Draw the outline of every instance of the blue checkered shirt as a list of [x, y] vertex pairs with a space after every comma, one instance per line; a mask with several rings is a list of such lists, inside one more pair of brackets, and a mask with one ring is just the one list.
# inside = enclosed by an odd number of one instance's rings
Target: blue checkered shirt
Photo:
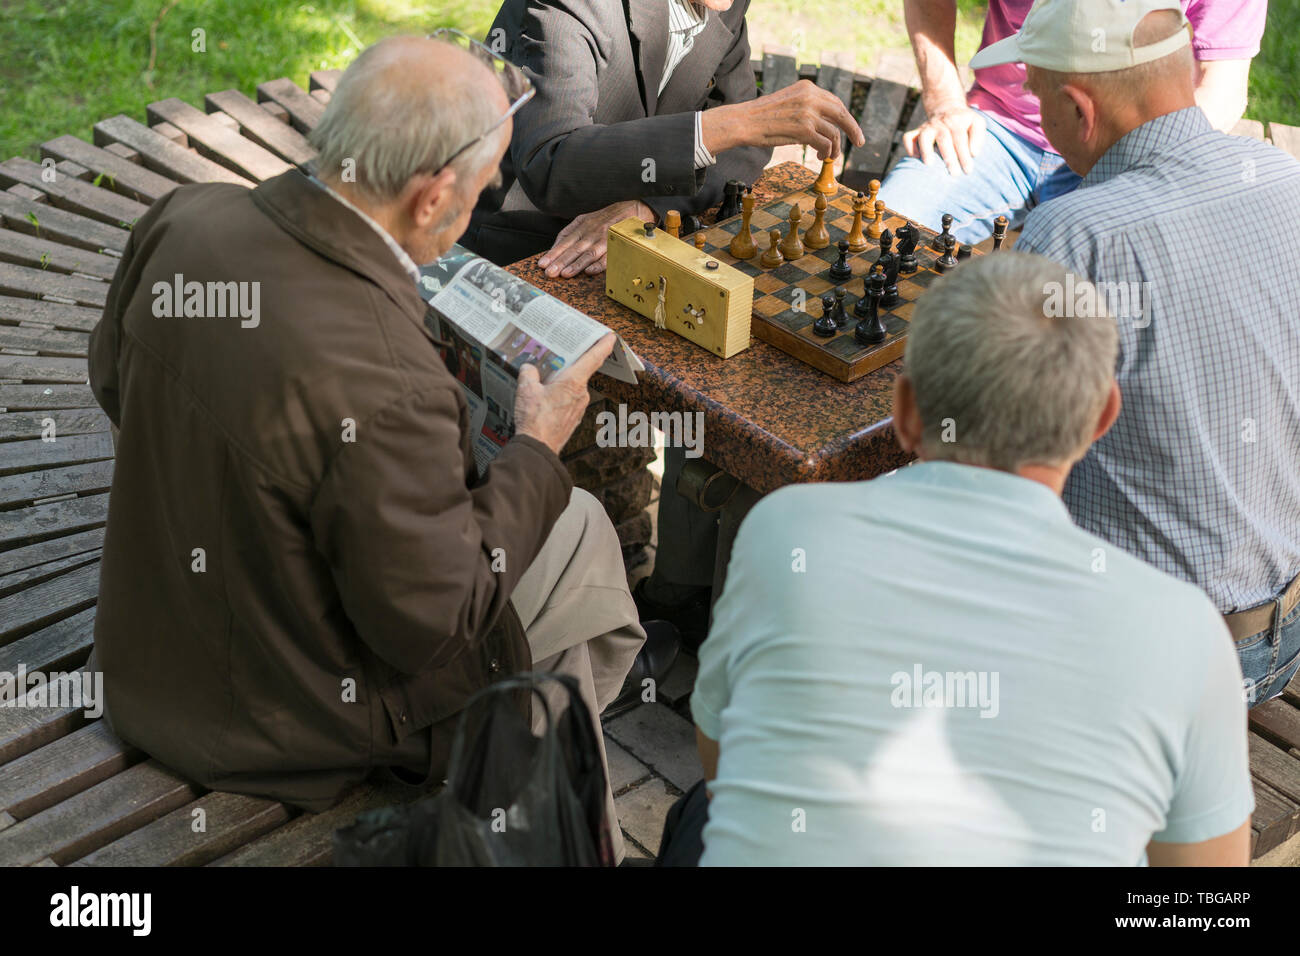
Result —
[[1192, 107], [1157, 118], [1128, 133], [1106, 152], [1074, 192], [1045, 203], [1030, 214], [1015, 249], [1047, 255], [1080, 276], [1117, 285], [1105, 290], [1122, 312], [1122, 291], [1138, 291], [1141, 300], [1117, 318], [1121, 338], [1117, 377], [1124, 399], [1119, 421], [1071, 472], [1063, 497], [1076, 523], [1162, 570], [1202, 587], [1223, 613], [1255, 606], [1275, 597], [1300, 571], [1300, 164], [1274, 146], [1215, 131], [1199, 108]]

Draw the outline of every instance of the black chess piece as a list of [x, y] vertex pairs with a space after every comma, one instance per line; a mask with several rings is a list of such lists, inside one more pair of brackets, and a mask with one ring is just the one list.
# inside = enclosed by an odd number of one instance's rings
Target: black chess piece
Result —
[[703, 225], [702, 221], [699, 216], [692, 214], [683, 214], [679, 231], [679, 238], [684, 238], [693, 234], [701, 229]]
[[958, 250], [956, 254], [956, 258], [959, 263], [971, 258], [971, 247], [968, 245], [962, 245]]
[[745, 190], [745, 186], [740, 180], [730, 180], [725, 183], [723, 199], [717, 215], [718, 221], [730, 218], [737, 215], [741, 212], [741, 195]]
[[945, 247], [945, 241], [944, 237], [950, 235], [950, 231], [953, 220], [953, 215], [944, 213], [941, 218], [942, 232], [936, 235], [931, 243], [931, 247], [937, 251], [943, 251]]
[[880, 303], [880, 308], [889, 309], [896, 307], [901, 301], [897, 281], [899, 269], [899, 261], [897, 256], [891, 253], [886, 253], [881, 256], [877, 263], [883, 267], [886, 279]]
[[995, 220], [992, 236], [993, 240], [993, 251], [1000, 250], [1006, 236], [1008, 225], [1008, 221], [1006, 216], [998, 216]]
[[899, 228], [897, 234], [898, 242], [897, 253], [899, 260], [899, 273], [908, 274], [918, 271], [919, 265], [915, 251], [919, 236], [917, 228], [909, 222]]
[[879, 241], [880, 251], [882, 255], [892, 253], [894, 238], [894, 234], [890, 229], [886, 229], [880, 234]]
[[943, 255], [936, 260], [936, 268], [941, 272], [945, 272], [957, 266], [958, 262], [953, 253], [955, 242], [955, 238], [949, 233], [943, 233], [944, 239]]
[[848, 325], [848, 318], [845, 309], [845, 303], [846, 290], [842, 287], [837, 287], [834, 291], [834, 303], [833, 318], [837, 328], [842, 329]]
[[838, 259], [831, 267], [829, 271], [829, 278], [837, 284], [845, 282], [852, 278], [852, 271], [847, 261], [849, 245], [847, 240], [841, 239], [837, 244], [839, 255]]
[[863, 345], [872, 345], [880, 343], [886, 338], [887, 332], [879, 316], [879, 303], [884, 291], [886, 278], [883, 272], [875, 269], [870, 276], [864, 278], [865, 290], [864, 298], [867, 302], [866, 315], [855, 327], [854, 334], [856, 341]]
[[822, 314], [815, 321], [813, 327], [814, 334], [821, 337], [832, 337], [837, 333], [838, 329], [834, 314], [835, 306], [835, 297], [828, 293], [821, 296]]

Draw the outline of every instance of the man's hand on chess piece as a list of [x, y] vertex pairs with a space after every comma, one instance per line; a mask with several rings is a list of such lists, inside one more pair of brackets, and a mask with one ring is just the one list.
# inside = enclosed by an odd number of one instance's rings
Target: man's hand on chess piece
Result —
[[520, 368], [514, 409], [516, 433], [528, 435], [548, 446], [558, 455], [581, 420], [590, 402], [587, 384], [592, 374], [599, 369], [614, 347], [617, 337], [609, 332], [570, 365], [560, 370], [545, 385], [541, 382], [537, 366], [528, 363]]
[[610, 227], [630, 217], [637, 217], [646, 223], [655, 220], [655, 213], [639, 199], [615, 203], [593, 212], [579, 215], [559, 232], [552, 248], [539, 257], [538, 264], [549, 277], [571, 277], [579, 273], [598, 274], [605, 271], [607, 234]]
[[950, 174], [970, 173], [973, 168], [973, 159], [981, 148], [987, 127], [982, 116], [963, 102], [957, 102], [946, 108], [942, 107], [929, 114], [925, 122], [917, 128], [904, 133], [903, 144], [908, 155], [919, 158], [927, 164], [933, 162], [933, 151], [937, 150], [939, 156], [946, 165]]
[[702, 136], [705, 147], [714, 155], [729, 149], [745, 146], [768, 148], [786, 145], [808, 145], [815, 149], [820, 160], [839, 156], [842, 131], [856, 147], [864, 145], [865, 138], [860, 127], [837, 96], [806, 79], [792, 85], [752, 100], [719, 106], [702, 112]]

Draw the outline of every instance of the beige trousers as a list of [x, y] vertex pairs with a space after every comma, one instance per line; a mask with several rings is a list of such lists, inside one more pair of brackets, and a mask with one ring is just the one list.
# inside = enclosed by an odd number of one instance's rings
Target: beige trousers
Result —
[[[599, 501], [584, 490], [574, 489], [570, 500], [533, 563], [522, 576], [510, 598], [525, 630], [532, 654], [534, 671], [566, 673], [578, 681], [581, 695], [590, 710], [607, 779], [606, 802], [617, 860], [622, 861], [624, 844], [608, 782], [608, 764], [598, 715], [617, 695], [646, 637], [627, 586], [621, 550], [614, 528]], [[554, 713], [568, 699], [557, 687], [547, 686], [545, 693]], [[544, 729], [545, 711], [534, 706], [534, 733]]]

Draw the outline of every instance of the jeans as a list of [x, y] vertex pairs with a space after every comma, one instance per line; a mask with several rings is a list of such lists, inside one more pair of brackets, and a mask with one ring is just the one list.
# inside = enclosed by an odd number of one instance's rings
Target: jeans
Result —
[[1030, 210], [1038, 204], [1073, 190], [1081, 180], [1058, 154], [1036, 147], [996, 121], [989, 113], [977, 110], [986, 121], [987, 132], [970, 174], [951, 175], [936, 153], [930, 166], [913, 157], [903, 157], [884, 180], [879, 195], [889, 209], [935, 231], [940, 231], [942, 213], [953, 215], [952, 234], [961, 245], [973, 245], [991, 236], [996, 216], [1006, 215], [1010, 228], [1019, 228]]
[[1245, 697], [1248, 706], [1253, 708], [1280, 694], [1300, 666], [1300, 604], [1284, 618], [1275, 613], [1274, 627], [1235, 641], [1243, 674]]

